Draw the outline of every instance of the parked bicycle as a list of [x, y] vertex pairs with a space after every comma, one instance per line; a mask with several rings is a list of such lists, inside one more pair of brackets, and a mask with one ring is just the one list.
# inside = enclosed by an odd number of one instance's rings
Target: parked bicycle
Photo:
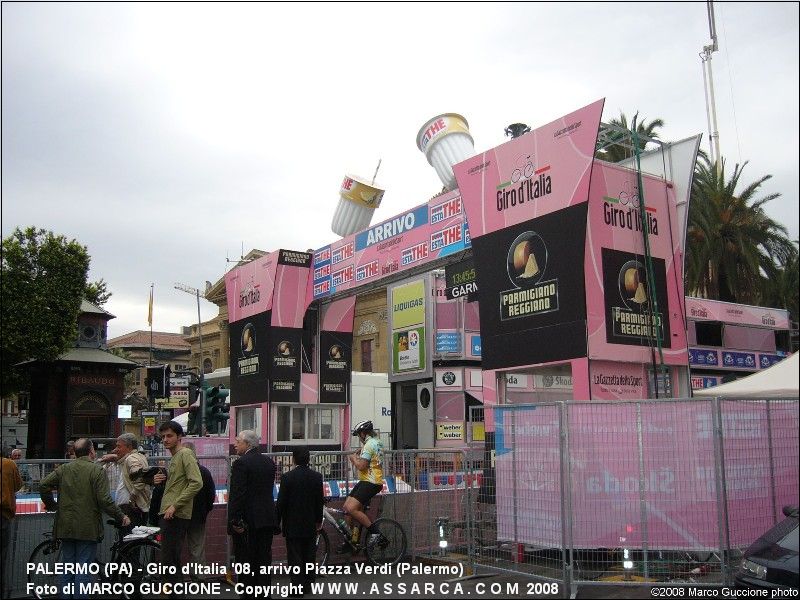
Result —
[[[109, 563], [125, 564], [130, 566], [130, 576], [117, 574], [110, 579], [115, 582], [132, 583], [133, 593], [123, 593], [125, 600], [137, 600], [142, 597], [139, 592], [141, 582], [160, 582], [161, 576], [147, 573], [147, 565], [151, 563], [160, 563], [160, 552], [161, 546], [157, 538], [159, 528], [147, 528], [144, 533], [131, 533], [130, 528], [118, 526], [113, 519], [106, 522], [116, 528], [116, 538], [111, 548], [111, 555]], [[28, 564], [41, 565], [37, 570], [28, 573], [28, 583], [36, 585], [36, 589], [55, 589], [59, 592], [51, 595], [34, 594], [38, 598], [55, 598], [61, 596], [58, 576], [53, 574], [56, 570], [55, 565], [62, 562], [61, 540], [53, 537], [52, 532], [47, 532], [43, 534], [46, 539], [35, 547], [28, 560]], [[98, 561], [100, 578], [107, 581], [105, 563]]]
[[[401, 525], [395, 520], [388, 518], [379, 518], [373, 522], [374, 527], [381, 536], [377, 541], [373, 542], [366, 541], [362, 544], [360, 540], [362, 533], [360, 525], [355, 524], [352, 529], [347, 525], [343, 517], [346, 513], [340, 509], [324, 507], [323, 512], [324, 521], [329, 523], [349, 547], [354, 557], [363, 550], [367, 559], [374, 565], [393, 564], [398, 562], [405, 556], [407, 545], [406, 535]], [[330, 553], [330, 540], [327, 532], [323, 529], [318, 533], [316, 560], [318, 565], [323, 566], [327, 563]], [[325, 503], [329, 502], [332, 498], [326, 498]], [[364, 511], [368, 510], [370, 506], [365, 506]]]

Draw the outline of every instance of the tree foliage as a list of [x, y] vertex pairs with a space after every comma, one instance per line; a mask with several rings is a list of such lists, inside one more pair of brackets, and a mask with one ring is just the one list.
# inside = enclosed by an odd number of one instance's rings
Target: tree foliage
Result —
[[86, 289], [90, 258], [85, 246], [49, 231], [30, 227], [23, 230], [19, 228], [2, 241], [2, 391], [4, 395], [18, 389], [20, 377], [13, 365], [28, 359], [52, 361], [75, 343], [77, 332], [76, 322]]
[[107, 283], [102, 278], [94, 282], [90, 282], [86, 284], [85, 294], [85, 299], [87, 300], [96, 306], [101, 307], [108, 301], [112, 294], [107, 288]]
[[747, 163], [736, 165], [732, 174], [727, 179], [724, 159], [718, 172], [705, 155], [697, 160], [694, 176], [687, 234], [687, 252], [686, 275], [688, 293], [718, 300], [756, 304], [767, 302], [769, 278], [774, 277], [783, 265], [789, 265], [794, 248], [789, 240], [784, 226], [767, 216], [763, 206], [781, 195], [775, 192], [758, 198], [761, 185], [772, 177], [768, 174], [749, 184], [741, 183], [742, 172]]
[[648, 123], [635, 117], [637, 121], [635, 128], [637, 136], [636, 141], [632, 135], [633, 123], [629, 124], [626, 114], [621, 111], [619, 119], [612, 119], [608, 124], [627, 131], [612, 130], [606, 135], [613, 142], [598, 150], [596, 154], [597, 158], [609, 162], [616, 163], [633, 156], [633, 147], [639, 148], [640, 153], [646, 149], [647, 139], [659, 139], [658, 130], [666, 124], [661, 118], [654, 119]]

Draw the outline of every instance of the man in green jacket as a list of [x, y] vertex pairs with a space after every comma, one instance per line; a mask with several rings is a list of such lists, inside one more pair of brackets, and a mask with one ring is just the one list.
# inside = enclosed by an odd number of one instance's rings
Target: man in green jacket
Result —
[[[114, 503], [110, 495], [108, 480], [102, 467], [94, 462], [95, 452], [91, 439], [81, 438], [75, 442], [76, 459], [56, 469], [40, 482], [40, 496], [47, 510], [56, 512], [53, 533], [54, 537], [61, 539], [62, 556], [60, 560], [64, 563], [87, 564], [95, 563], [98, 543], [103, 538], [103, 526], [101, 518], [103, 512], [112, 517], [123, 526], [128, 526], [130, 521]], [[64, 574], [61, 585], [74, 584], [73, 598], [88, 597], [88, 593], [81, 593], [81, 584], [91, 583], [91, 574]], [[53, 497], [53, 489], [58, 489], [58, 504]]]
[[161, 547], [162, 564], [176, 567], [176, 575], [164, 575], [169, 580], [175, 583], [182, 580], [181, 551], [191, 520], [194, 496], [202, 489], [203, 482], [196, 458], [191, 450], [182, 446], [183, 429], [181, 425], [173, 420], [159, 426], [162, 444], [172, 455], [166, 475], [160, 473], [154, 476], [153, 481], [157, 485], [166, 480], [159, 513], [161, 517], [160, 524], [162, 536]]

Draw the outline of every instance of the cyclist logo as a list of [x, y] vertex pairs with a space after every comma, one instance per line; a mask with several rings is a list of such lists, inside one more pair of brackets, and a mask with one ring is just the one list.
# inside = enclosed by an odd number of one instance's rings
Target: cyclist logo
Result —
[[516, 183], [521, 180], [531, 179], [535, 169], [533, 162], [533, 155], [522, 155], [516, 159], [514, 169], [511, 176], [511, 184]]
[[633, 184], [630, 180], [626, 180], [623, 185], [623, 189], [618, 193], [619, 203], [625, 206], [630, 206], [637, 209], [639, 205], [639, 190], [637, 186]]

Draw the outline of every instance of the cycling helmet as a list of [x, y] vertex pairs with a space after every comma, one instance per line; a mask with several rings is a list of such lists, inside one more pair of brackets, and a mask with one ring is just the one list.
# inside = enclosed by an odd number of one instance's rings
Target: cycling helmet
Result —
[[364, 420], [366, 421], [361, 421], [356, 424], [352, 432], [352, 435], [357, 435], [361, 432], [371, 432], [374, 428], [371, 420]]

